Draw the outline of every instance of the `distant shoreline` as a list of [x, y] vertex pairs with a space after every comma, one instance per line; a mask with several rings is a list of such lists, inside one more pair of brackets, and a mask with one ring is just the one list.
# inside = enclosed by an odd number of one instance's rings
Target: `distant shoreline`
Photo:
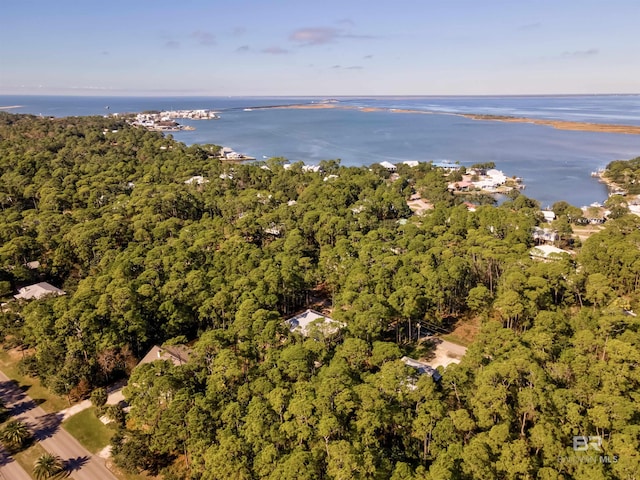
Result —
[[553, 120], [522, 117], [466, 113], [460, 113], [410, 109], [399, 109], [376, 107], [362, 107], [343, 105], [332, 103], [320, 103], [316, 104], [298, 104], [274, 106], [264, 106], [252, 107], [251, 110], [268, 109], [332, 109], [353, 110], [365, 112], [384, 112], [399, 113], [422, 114], [452, 115], [482, 121], [497, 121], [515, 123], [526, 123], [547, 126], [561, 130], [582, 131], [636, 135], [640, 135], [640, 126], [594, 123], [563, 120]]
[[15, 105], [11, 106], [0, 106], [0, 110], [5, 110], [18, 108], [22, 108], [24, 106], [20, 105]]

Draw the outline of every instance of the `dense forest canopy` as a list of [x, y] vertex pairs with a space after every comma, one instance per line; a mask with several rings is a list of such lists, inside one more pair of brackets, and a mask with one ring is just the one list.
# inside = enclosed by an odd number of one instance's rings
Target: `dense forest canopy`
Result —
[[[472, 212], [448, 191], [444, 172], [425, 163], [413, 169], [401, 164], [395, 177], [382, 168], [343, 167], [338, 161], [324, 161], [318, 173], [277, 158], [253, 165], [223, 163], [216, 157], [217, 145], [186, 146], [160, 134], [131, 127], [119, 119], [98, 117], [54, 119], [0, 113], [0, 296], [7, 301], [22, 286], [44, 280], [67, 291], [66, 296], [8, 303], [0, 315], [0, 328], [6, 347], [19, 346], [27, 352], [21, 367], [57, 393], [80, 396], [121, 376], [131, 374], [125, 394], [131, 407], [114, 440], [114, 459], [128, 469], [162, 473], [167, 479], [491, 479], [635, 479], [640, 473], [640, 322], [634, 313], [640, 279], [640, 218], [624, 213], [576, 248], [577, 253], [546, 262], [531, 260], [532, 230], [542, 221], [537, 203], [521, 195], [497, 207], [481, 205]], [[447, 367], [440, 382], [421, 376], [399, 360], [404, 354], [418, 354], [416, 322], [445, 327], [473, 318], [482, 319], [481, 331], [460, 364]], [[313, 305], [331, 311], [331, 317], [346, 326], [338, 335], [325, 335], [317, 329], [308, 337], [290, 332], [283, 319]], [[153, 344], [190, 344], [190, 360], [181, 366], [163, 360], [132, 368]], [[406, 200], [416, 191], [435, 205], [424, 216], [413, 216]], [[586, 451], [574, 450], [574, 436], [599, 437], [602, 441]], [[572, 206], [557, 205], [566, 232], [571, 232]]]

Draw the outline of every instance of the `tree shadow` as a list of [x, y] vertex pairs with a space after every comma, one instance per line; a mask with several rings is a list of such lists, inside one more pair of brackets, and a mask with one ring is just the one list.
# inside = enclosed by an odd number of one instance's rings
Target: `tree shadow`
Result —
[[3, 400], [6, 405], [11, 404], [18, 403], [27, 396], [23, 393], [27, 390], [20, 386], [18, 382], [14, 380], [0, 382], [0, 396]]
[[426, 361], [430, 361], [436, 357], [436, 349], [439, 344], [442, 343], [442, 340], [436, 337], [429, 337], [425, 338], [422, 338], [417, 345], [415, 345], [411, 353], [413, 355], [417, 358], [420, 358]]
[[18, 385], [19, 390], [20, 390], [24, 393], [28, 392], [28, 390], [33, 386], [29, 385], [27, 385], [21, 384], [23, 385]]
[[78, 470], [86, 464], [87, 464], [90, 459], [88, 456], [81, 456], [83, 457], [78, 457], [67, 459], [64, 464], [64, 470], [68, 472], [69, 474], [74, 471]]
[[3, 466], [11, 463], [15, 461], [8, 451], [4, 448], [0, 446], [0, 466]]
[[18, 416], [26, 412], [35, 408], [39, 405], [45, 401], [41, 399], [37, 399], [35, 400], [31, 399], [27, 401], [21, 401], [17, 403], [14, 403], [10, 410], [13, 416]]
[[59, 430], [62, 421], [63, 415], [55, 413], [49, 413], [35, 418], [39, 421], [38, 425], [34, 428], [35, 432], [35, 438], [39, 441], [41, 441], [52, 436]]

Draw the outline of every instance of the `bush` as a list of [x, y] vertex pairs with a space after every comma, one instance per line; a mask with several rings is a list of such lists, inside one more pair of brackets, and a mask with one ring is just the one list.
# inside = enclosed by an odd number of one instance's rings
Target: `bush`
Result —
[[19, 361], [18, 366], [18, 370], [21, 375], [33, 377], [39, 377], [38, 363], [37, 359], [35, 355], [27, 355]]
[[76, 402], [88, 398], [89, 394], [91, 390], [89, 382], [84, 378], [79, 381], [78, 385], [71, 389], [69, 393], [69, 398], [70, 396], [71, 401]]
[[106, 416], [111, 420], [116, 423], [118, 427], [124, 427], [126, 418], [126, 415], [123, 409], [120, 405], [109, 405], [106, 410]]
[[102, 388], [97, 388], [93, 390], [90, 396], [91, 403], [102, 413], [103, 408], [107, 401], [108, 395], [106, 389], [101, 387]]

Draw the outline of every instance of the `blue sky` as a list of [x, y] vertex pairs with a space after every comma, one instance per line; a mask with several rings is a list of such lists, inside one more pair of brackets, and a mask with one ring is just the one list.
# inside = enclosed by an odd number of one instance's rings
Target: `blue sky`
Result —
[[147, 95], [451, 95], [589, 93], [640, 93], [640, 43], [637, 38], [640, 10], [639, 0], [285, 0], [133, 0], [81, 1], [24, 0], [3, 2], [0, 33], [0, 94]]

